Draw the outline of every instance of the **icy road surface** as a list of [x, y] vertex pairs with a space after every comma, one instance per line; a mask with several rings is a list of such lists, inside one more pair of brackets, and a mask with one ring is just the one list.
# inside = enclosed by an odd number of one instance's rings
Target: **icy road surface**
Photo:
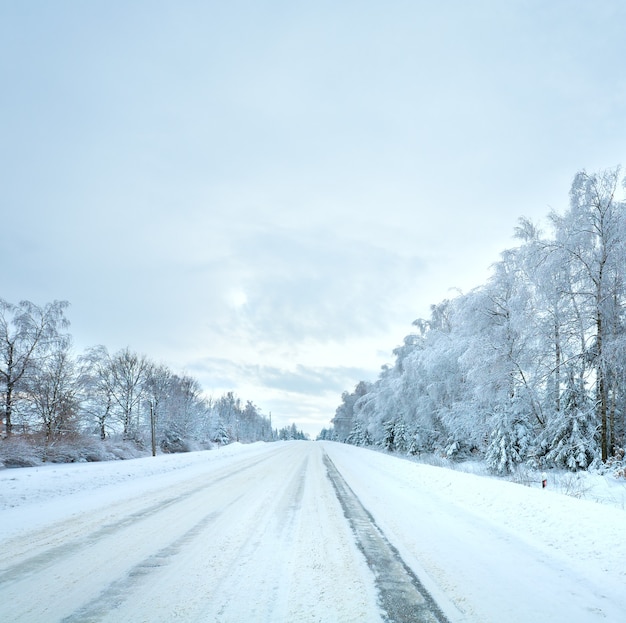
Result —
[[362, 449], [325, 442], [290, 442], [225, 448], [217, 451], [99, 464], [51, 466], [0, 472], [0, 519], [4, 535], [0, 559], [0, 621], [39, 623], [118, 622], [318, 622], [531, 623], [622, 622], [626, 606], [626, 550], [623, 537], [626, 515], [623, 510], [502, 482], [417, 464]]

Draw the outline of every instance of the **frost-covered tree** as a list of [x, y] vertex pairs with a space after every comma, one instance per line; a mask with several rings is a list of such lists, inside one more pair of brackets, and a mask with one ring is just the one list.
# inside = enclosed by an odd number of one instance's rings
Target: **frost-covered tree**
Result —
[[62, 332], [70, 325], [64, 313], [70, 303], [63, 301], [55, 301], [40, 307], [29, 301], [22, 301], [16, 305], [0, 299], [0, 397], [2, 401], [2, 415], [6, 435], [10, 436], [13, 430], [13, 422], [12, 418], [16, 399], [22, 383], [26, 381], [29, 372], [34, 364], [49, 354], [59, 342], [66, 339], [66, 334]]
[[170, 434], [186, 439], [192, 439], [196, 437], [197, 427], [202, 418], [202, 412], [205, 407], [201, 395], [201, 386], [196, 379], [188, 375], [180, 375], [172, 374], [170, 382], [170, 391], [167, 402], [167, 409], [166, 424]]
[[341, 397], [342, 401], [336, 410], [335, 415], [332, 421], [336, 438], [340, 441], [346, 441], [352, 430], [354, 423], [355, 415], [354, 410], [354, 406], [357, 401], [368, 392], [369, 387], [369, 383], [361, 381], [355, 387], [354, 392], [343, 392]]
[[290, 425], [282, 428], [278, 431], [278, 439], [282, 441], [303, 440], [307, 438], [305, 434], [300, 430], [299, 430], [294, 422]]
[[239, 441], [239, 436], [240, 416], [242, 411], [240, 398], [236, 396], [234, 392], [229, 392], [219, 397], [216, 402], [214, 409], [218, 419], [227, 430], [231, 441]]
[[592, 365], [595, 379], [596, 418], [600, 427], [602, 460], [607, 460], [614, 443], [614, 433], [609, 414], [611, 398], [611, 362], [607, 357], [607, 345], [615, 336], [616, 321], [623, 315], [624, 301], [624, 272], [626, 268], [626, 242], [625, 237], [626, 205], [616, 197], [620, 182], [620, 169], [616, 168], [592, 174], [582, 171], [575, 177], [570, 194], [570, 210], [562, 216], [552, 215], [556, 230], [555, 246], [563, 251], [569, 259], [574, 290], [572, 302], [581, 310], [584, 327], [585, 342], [583, 354]]
[[[377, 445], [397, 449], [397, 422], [404, 422], [409, 451], [437, 451], [449, 456], [482, 453], [495, 471], [506, 471], [526, 460], [588, 465], [596, 448], [594, 431], [599, 429], [599, 458], [605, 460], [623, 447], [626, 430], [626, 203], [619, 198], [620, 172], [614, 169], [593, 174], [579, 173], [572, 184], [569, 209], [563, 214], [550, 214], [551, 231], [546, 235], [527, 219], [521, 218], [515, 231], [517, 246], [503, 251], [486, 284], [432, 307], [430, 318], [415, 321], [416, 332], [406, 337], [402, 345], [394, 350], [395, 364], [383, 367], [379, 377], [358, 400], [348, 403], [347, 394], [337, 411], [337, 424], [346, 425], [338, 439], [354, 438], [354, 423], [358, 421]], [[572, 374], [581, 397], [585, 398], [595, 422], [588, 420], [589, 409], [571, 410]], [[573, 459], [567, 444], [576, 437], [576, 447], [586, 442], [584, 451]]]
[[46, 441], [50, 441], [59, 436], [78, 431], [80, 426], [80, 389], [77, 368], [75, 362], [71, 357], [69, 341], [59, 342], [56, 346], [46, 357], [39, 360], [29, 376], [27, 388], [27, 400], [30, 405], [30, 409], [42, 426]]
[[231, 440], [229, 432], [226, 426], [223, 421], [219, 418], [217, 426], [212, 438], [212, 441], [220, 446], [223, 445], [227, 445]]
[[215, 422], [219, 422], [221, 427], [225, 428], [231, 441], [239, 441], [245, 443], [262, 440], [267, 441], [274, 441], [270, 418], [264, 416], [259, 409], [253, 402], [249, 401], [243, 406], [240, 398], [233, 392], [227, 392], [216, 400], [213, 404], [211, 410]]
[[354, 423], [352, 430], [346, 439], [346, 443], [358, 446], [366, 446], [371, 445], [372, 441], [370, 436], [366, 428], [365, 429], [361, 420], [357, 419]]
[[172, 391], [173, 379], [173, 375], [169, 368], [164, 365], [154, 365], [149, 368], [144, 387], [145, 395], [151, 409], [151, 413], [150, 417], [154, 418], [155, 428], [158, 436], [162, 436], [164, 431], [168, 426], [168, 417], [169, 413], [168, 404]]
[[113, 431], [112, 420], [114, 405], [114, 379], [109, 354], [106, 348], [100, 345], [89, 349], [78, 359], [80, 370], [79, 374], [82, 396], [82, 409], [87, 420], [91, 421], [101, 440], [105, 440], [109, 433]]
[[396, 451], [396, 424], [394, 420], [389, 420], [384, 423], [384, 435], [381, 441], [381, 447], [390, 452]]
[[259, 408], [252, 401], [247, 401], [242, 411], [240, 421], [240, 437], [243, 442], [248, 442], [260, 440], [267, 441], [271, 441], [272, 437], [271, 422], [261, 412]]
[[112, 384], [112, 397], [117, 416], [122, 426], [122, 431], [124, 439], [132, 439], [138, 431], [140, 419], [140, 410], [141, 402], [145, 395], [147, 381], [151, 364], [146, 356], [137, 354], [126, 348], [113, 355], [109, 361]]
[[316, 439], [320, 441], [325, 441], [323, 440], [331, 441], [335, 441], [334, 432], [331, 426], [330, 428], [323, 428], [318, 435]]
[[523, 408], [512, 400], [510, 405], [499, 405], [492, 418], [491, 423], [492, 429], [490, 441], [485, 457], [485, 461], [490, 469], [495, 472], [501, 474], [511, 473], [515, 470], [516, 466], [524, 462], [528, 457], [534, 438], [529, 421]]

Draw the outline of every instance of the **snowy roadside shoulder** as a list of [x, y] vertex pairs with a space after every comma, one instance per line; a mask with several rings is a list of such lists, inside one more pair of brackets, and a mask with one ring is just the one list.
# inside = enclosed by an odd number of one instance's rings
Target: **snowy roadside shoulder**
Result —
[[622, 510], [626, 510], [626, 478], [624, 470], [607, 470], [603, 472], [580, 471], [576, 472], [553, 468], [544, 472], [523, 466], [519, 467], [514, 473], [503, 476], [493, 475], [481, 461], [456, 461], [432, 455], [424, 455], [420, 457], [392, 453], [379, 449], [372, 449], [378, 453], [417, 464], [437, 467], [453, 471], [501, 481], [510, 482], [532, 488], [543, 488], [545, 478], [545, 488], [550, 492], [561, 493], [571, 497], [614, 506]]
[[120, 486], [131, 482], [134, 486], [140, 481], [152, 480], [155, 488], [163, 486], [170, 480], [178, 478], [177, 473], [192, 471], [196, 468], [204, 468], [208, 462], [215, 463], [236, 455], [249, 455], [266, 451], [269, 445], [261, 441], [251, 444], [234, 443], [218, 449], [177, 454], [168, 454], [118, 461], [60, 464], [47, 464], [42, 466], [0, 470], [0, 511], [35, 504], [41, 504], [59, 498], [81, 494], [88, 495], [96, 491], [111, 487], [117, 487], [119, 496], [123, 494]]
[[[626, 577], [623, 562], [626, 558], [626, 543], [623, 538], [623, 531], [626, 524], [626, 511], [618, 506], [569, 496], [559, 492], [549, 484], [547, 488], [525, 486], [493, 477], [473, 474], [405, 460], [389, 455], [334, 443], [331, 454], [333, 461], [337, 452], [346, 457], [342, 461], [359, 480], [366, 474], [370, 477], [369, 486], [374, 487], [378, 474], [397, 483], [397, 491], [388, 492], [390, 497], [402, 494], [403, 503], [410, 503], [411, 497], [427, 496], [458, 508], [460, 512], [469, 513], [516, 536], [519, 540], [561, 558], [578, 567], [583, 574], [596, 570], [623, 582]], [[600, 490], [603, 486], [612, 489], [602, 476], [593, 476]]]

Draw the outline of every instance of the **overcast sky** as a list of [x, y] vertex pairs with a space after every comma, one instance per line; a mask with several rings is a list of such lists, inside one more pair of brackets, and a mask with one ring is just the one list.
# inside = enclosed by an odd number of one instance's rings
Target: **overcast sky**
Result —
[[579, 169], [593, 171], [626, 163], [626, 3], [621, 0], [262, 1], [158, 0], [0, 0], [0, 297], [12, 302], [68, 300], [76, 351], [103, 343], [112, 353], [125, 346], [198, 379], [209, 395], [232, 389], [272, 415], [276, 427], [294, 421], [313, 436], [330, 422], [342, 394], [361, 380], [374, 380], [416, 318], [428, 316], [430, 304], [483, 284], [501, 251], [513, 245], [512, 232], [520, 215], [541, 221], [551, 209], [566, 210], [570, 182]]

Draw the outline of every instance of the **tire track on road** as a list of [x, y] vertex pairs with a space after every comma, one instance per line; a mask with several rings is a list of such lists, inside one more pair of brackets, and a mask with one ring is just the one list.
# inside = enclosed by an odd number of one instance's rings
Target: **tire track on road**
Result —
[[[217, 518], [222, 512], [213, 512], [203, 518], [172, 543], [146, 558], [137, 564], [124, 576], [113, 582], [95, 598], [70, 615], [62, 619], [60, 623], [94, 623], [100, 620], [127, 599], [134, 587], [144, 581], [146, 577], [158, 569], [168, 564], [173, 557], [203, 531], [205, 527]], [[235, 504], [241, 498], [236, 498], [231, 504]]]
[[[234, 620], [283, 621], [289, 589], [288, 576], [284, 576], [284, 570], [289, 564], [289, 549], [280, 548], [280, 543], [291, 543], [298, 519], [304, 493], [305, 479], [309, 464], [309, 456], [297, 457], [288, 481], [277, 483], [279, 487], [279, 495], [273, 495], [267, 498], [263, 506], [268, 512], [259, 515], [257, 522], [244, 541], [237, 545], [237, 554], [219, 582], [214, 587], [215, 599], [206, 613], [216, 621]], [[238, 599], [238, 585], [252, 583], [266, 587], [263, 601], [245, 603]], [[266, 561], [262, 567], [253, 562], [260, 560]]]
[[358, 546], [365, 556], [368, 565], [374, 574], [376, 586], [378, 590], [380, 606], [386, 614], [386, 622], [391, 623], [450, 623], [446, 617], [415, 574], [402, 559], [398, 551], [388, 540], [376, 524], [372, 516], [364, 507], [345, 481], [328, 455], [324, 454], [324, 463], [327, 469], [327, 473], [341, 505], [354, 533]]
[[116, 521], [110, 522], [78, 539], [66, 542], [60, 545], [51, 547], [42, 552], [10, 566], [0, 571], [0, 586], [24, 579], [27, 575], [35, 573], [55, 563], [61, 558], [75, 553], [90, 546], [101, 539], [129, 526], [135, 525], [140, 521], [147, 519], [180, 502], [213, 487], [237, 474], [253, 468], [268, 458], [262, 457], [232, 472], [227, 472], [223, 475], [183, 493], [179, 493], [166, 499], [160, 500], [144, 509], [125, 516]]

